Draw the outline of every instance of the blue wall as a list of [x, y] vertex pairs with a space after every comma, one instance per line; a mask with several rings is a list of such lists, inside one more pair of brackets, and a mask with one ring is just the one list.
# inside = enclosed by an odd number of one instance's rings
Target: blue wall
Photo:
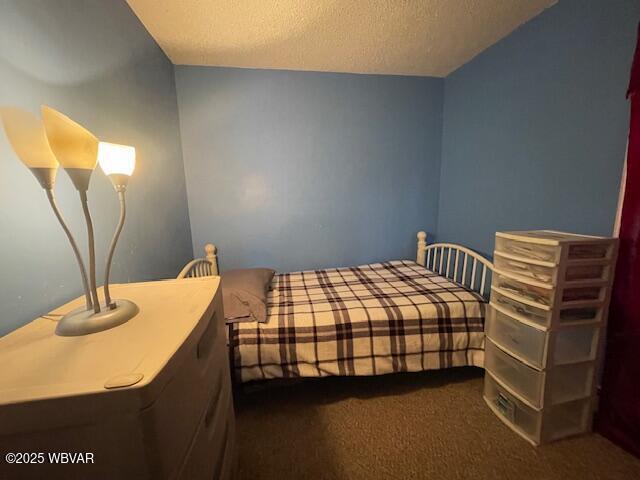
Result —
[[442, 118], [443, 79], [179, 66], [176, 71], [182, 142], [185, 162], [194, 249], [198, 254], [207, 241], [219, 245], [221, 269], [265, 265], [282, 271], [356, 264], [395, 258], [414, 258], [416, 232], [421, 229], [436, 230]]
[[[46, 103], [60, 110], [87, 127], [103, 140], [134, 145], [138, 154], [138, 166], [128, 192], [129, 205], [128, 220], [114, 261], [113, 276], [114, 281], [132, 281], [175, 276], [183, 264], [191, 258], [192, 250], [178, 122], [173, 67], [124, 1], [82, 0], [12, 0], [0, 2], [0, 105], [14, 105], [38, 113], [40, 103]], [[0, 128], [0, 304], [2, 308], [0, 335], [81, 294], [81, 283], [71, 250], [47, 203], [46, 197], [33, 176], [17, 159]], [[119, 214], [117, 198], [108, 180], [99, 169], [94, 173], [89, 197], [96, 224], [98, 259], [102, 263]], [[83, 246], [87, 241], [76, 192], [62, 171], [58, 178], [57, 192], [61, 206]]]
[[[77, 0], [14, 0], [0, 3], [0, 104], [17, 105], [37, 113], [40, 103], [47, 103], [79, 121], [104, 140], [137, 146], [139, 165], [129, 191], [130, 213], [113, 268], [115, 281], [129, 281], [170, 277], [208, 241], [220, 245], [222, 269], [266, 264], [282, 270], [344, 265], [415, 256], [415, 231], [425, 228], [440, 240], [463, 243], [489, 254], [496, 229], [557, 228], [599, 234], [611, 232], [627, 133], [627, 102], [624, 98], [640, 1], [561, 1], [444, 79], [429, 78], [189, 67], [174, 68], [123, 1]], [[3, 310], [0, 335], [82, 292], [73, 257], [36, 181], [15, 157], [4, 137], [0, 135], [0, 299]], [[119, 211], [109, 182], [98, 170], [94, 177], [90, 197], [97, 224], [98, 256], [102, 259]], [[82, 241], [84, 228], [76, 194], [62, 172], [57, 190], [63, 210]]]
[[561, 0], [557, 5], [547, 10], [446, 78], [438, 239], [466, 244], [485, 253], [492, 253], [495, 230], [507, 229], [553, 228], [592, 234], [610, 234], [613, 226], [628, 129], [628, 107], [625, 97], [637, 23], [640, 18], [640, 1], [609, 1]]

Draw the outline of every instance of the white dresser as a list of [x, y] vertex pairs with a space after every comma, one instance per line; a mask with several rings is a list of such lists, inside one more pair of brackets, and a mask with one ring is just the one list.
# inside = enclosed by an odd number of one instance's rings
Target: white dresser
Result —
[[[61, 337], [54, 334], [57, 321], [62, 315], [82, 304], [83, 299], [78, 299], [36, 320], [0, 339], [0, 478], [56, 479], [61, 478], [130, 479], [230, 479], [234, 471], [234, 443], [235, 429], [231, 387], [226, 350], [219, 276], [112, 286], [113, 297], [133, 300], [140, 308], [140, 313], [128, 322], [110, 330], [79, 337]], [[65, 452], [85, 463], [58, 463]]]
[[551, 231], [522, 231], [518, 232], [498, 232], [496, 236], [491, 301], [486, 322], [486, 342], [484, 399], [495, 414], [517, 433], [535, 445], [590, 431], [596, 398], [596, 377], [599, 359], [599, 346], [606, 320], [618, 244], [615, 239], [580, 235]]

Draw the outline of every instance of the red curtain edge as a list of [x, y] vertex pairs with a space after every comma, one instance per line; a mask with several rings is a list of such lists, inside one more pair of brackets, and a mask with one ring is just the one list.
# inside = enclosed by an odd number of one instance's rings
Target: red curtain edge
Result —
[[[639, 264], [633, 253], [640, 242], [637, 225], [640, 209], [640, 196], [633, 190], [632, 181], [636, 186], [640, 176], [640, 22], [627, 94], [630, 99], [630, 116], [627, 159], [627, 174], [620, 226], [620, 252], [613, 293], [605, 359], [603, 385], [600, 400], [600, 407], [595, 420], [595, 429], [614, 443], [640, 458], [640, 391], [637, 387], [640, 377], [634, 376], [634, 370], [640, 369], [640, 365], [629, 364], [626, 359], [634, 359], [640, 364], [638, 359], [640, 344], [634, 337], [640, 339], [630, 319], [635, 315], [629, 310], [639, 311], [633, 300], [638, 294], [632, 289], [640, 273], [633, 270]], [[628, 281], [633, 275], [636, 279], [633, 283]]]

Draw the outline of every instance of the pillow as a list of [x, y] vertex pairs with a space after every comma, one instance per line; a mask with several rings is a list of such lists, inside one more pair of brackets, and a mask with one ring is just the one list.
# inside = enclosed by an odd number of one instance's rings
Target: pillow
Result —
[[247, 322], [252, 321], [265, 322], [267, 318], [266, 311], [266, 299], [270, 283], [276, 271], [265, 268], [254, 268], [252, 269], [239, 269], [226, 271], [221, 276], [221, 281], [225, 318], [226, 322]]

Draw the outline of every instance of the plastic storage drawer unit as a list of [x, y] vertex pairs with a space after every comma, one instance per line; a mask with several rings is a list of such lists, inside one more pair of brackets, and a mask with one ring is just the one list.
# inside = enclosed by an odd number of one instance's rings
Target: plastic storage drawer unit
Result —
[[485, 323], [486, 342], [485, 355], [485, 401], [497, 415], [523, 437], [536, 444], [590, 431], [601, 328], [606, 320], [618, 242], [614, 239], [543, 230], [515, 232], [497, 232], [496, 237], [490, 304]]
[[522, 363], [502, 350], [489, 339], [486, 344], [485, 368], [517, 397], [534, 408], [540, 408], [547, 404], [552, 405], [589, 397], [592, 393], [594, 362], [589, 362], [559, 366], [550, 370], [544, 371], [537, 370]]

